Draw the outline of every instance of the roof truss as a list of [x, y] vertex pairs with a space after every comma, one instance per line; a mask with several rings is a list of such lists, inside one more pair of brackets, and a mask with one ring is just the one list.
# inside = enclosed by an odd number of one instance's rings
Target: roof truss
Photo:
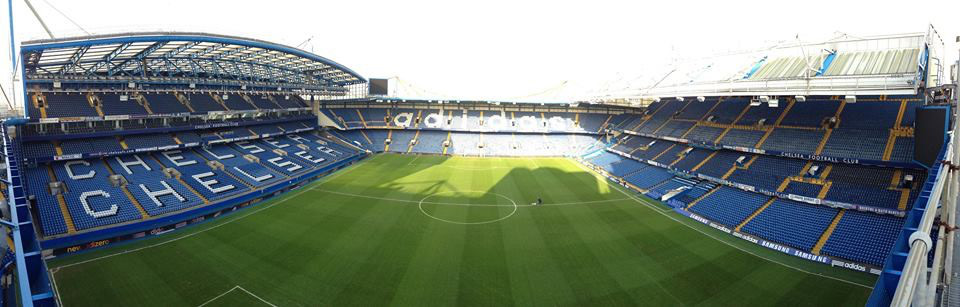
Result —
[[69, 76], [80, 76], [90, 78], [109, 77], [113, 78], [136, 77], [181, 77], [302, 84], [313, 86], [331, 86], [338, 87], [365, 82], [363, 78], [344, 67], [318, 56], [285, 46], [253, 41], [249, 43], [239, 40], [199, 37], [192, 39], [115, 39], [101, 43], [95, 40], [80, 40], [59, 46], [30, 45], [28, 41], [24, 46], [24, 66], [30, 78], [63, 78]]

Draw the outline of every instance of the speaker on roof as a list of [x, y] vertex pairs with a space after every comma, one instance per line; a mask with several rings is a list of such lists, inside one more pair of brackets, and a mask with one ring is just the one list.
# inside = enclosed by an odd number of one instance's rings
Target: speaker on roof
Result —
[[660, 97], [656, 97], [652, 100], [655, 102], [659, 102], [661, 101]]
[[223, 100], [226, 100], [230, 97], [226, 94], [223, 94], [222, 97]]
[[759, 101], [762, 103], [768, 103], [770, 99], [770, 97], [768, 96], [759, 96]]
[[806, 101], [806, 97], [801, 95], [797, 95], [796, 97], [795, 95], [795, 100], [798, 102], [804, 102]]
[[751, 99], [749, 105], [754, 107], [756, 106], [760, 106], [762, 103], [757, 99]]
[[682, 97], [678, 97], [680, 96], [676, 97], [677, 102], [678, 101], [682, 101], [680, 102], [684, 101], [684, 98]]
[[127, 101], [129, 100], [129, 96], [127, 95], [120, 95], [119, 98], [120, 101]]
[[703, 96], [698, 96], [697, 99], [699, 102], [703, 102], [705, 101], [705, 97]]
[[854, 95], [848, 95], [844, 98], [847, 103], [856, 103], [856, 96]]
[[775, 108], [779, 106], [779, 100], [777, 99], [771, 99], [766, 103], [768, 103], [768, 107], [770, 107]]
[[241, 89], [244, 90], [248, 89], [247, 88], [247, 86], [245, 85], [241, 85]]

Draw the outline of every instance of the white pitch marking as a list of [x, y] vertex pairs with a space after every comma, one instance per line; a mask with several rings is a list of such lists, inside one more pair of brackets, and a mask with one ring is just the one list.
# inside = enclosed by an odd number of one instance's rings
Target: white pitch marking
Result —
[[268, 305], [273, 307], [277, 307], [276, 305], [267, 301], [253, 293], [242, 287], [237, 285], [232, 288], [201, 304], [196, 307], [201, 307], [206, 305], [228, 294], [233, 291], [238, 289], [250, 295], [264, 303]]
[[271, 303], [267, 301], [255, 294], [249, 291], [241, 286], [237, 285], [236, 287], [252, 296], [265, 303], [273, 307], [277, 307], [276, 305]]
[[407, 165], [410, 166], [414, 165], [413, 162], [415, 162], [418, 158], [419, 160], [420, 155], [415, 155], [415, 158], [409, 162], [408, 163]]
[[[497, 193], [477, 191], [446, 191], [444, 192], [439, 192], [425, 196], [418, 203], [419, 210], [425, 215], [433, 219], [449, 223], [463, 225], [475, 225], [492, 223], [504, 220], [510, 217], [516, 213], [518, 206], [515, 201], [510, 198]], [[512, 203], [513, 209], [508, 215], [497, 219], [479, 222], [465, 222], [453, 221], [436, 217], [425, 211], [422, 206], [425, 200], [435, 195], [442, 194], [448, 194], [450, 193], [472, 193], [491, 194], [502, 198], [508, 200]]]
[[[405, 203], [419, 203], [419, 201], [413, 200], [400, 199], [363, 195], [322, 189], [316, 191], [346, 196], [391, 201]], [[629, 197], [622, 198], [601, 200], [573, 202], [555, 203], [544, 204], [538, 206], [560, 206], [577, 205], [590, 204], [615, 202], [629, 200], [634, 200]], [[510, 207], [513, 205], [487, 204], [467, 204], [459, 203], [437, 202], [422, 202], [428, 204], [448, 205], [455, 206], [480, 206], [503, 207]], [[537, 206], [539, 205], [521, 204], [517, 207], [528, 207]]]

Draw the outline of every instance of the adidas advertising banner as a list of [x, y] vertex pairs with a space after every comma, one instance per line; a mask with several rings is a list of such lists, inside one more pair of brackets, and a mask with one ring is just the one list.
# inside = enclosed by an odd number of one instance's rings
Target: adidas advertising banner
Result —
[[880, 275], [881, 269], [872, 266], [843, 260], [835, 259], [828, 256], [814, 254], [785, 245], [769, 241], [744, 233], [732, 230], [725, 226], [714, 222], [706, 218], [679, 208], [675, 208], [674, 211], [682, 215], [743, 240], [773, 250], [796, 257], [811, 261], [830, 265], [836, 267]]

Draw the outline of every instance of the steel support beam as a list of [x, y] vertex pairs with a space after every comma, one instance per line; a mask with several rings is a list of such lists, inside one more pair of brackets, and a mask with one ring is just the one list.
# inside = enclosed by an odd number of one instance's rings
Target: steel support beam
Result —
[[77, 66], [80, 60], [83, 56], [89, 49], [89, 46], [85, 46], [76, 50], [71, 56], [67, 65], [62, 66], [59, 72], [61, 76], [65, 75], [67, 71], [73, 70], [73, 68]]
[[142, 60], [148, 55], [152, 53], [169, 42], [165, 41], [161, 41], [153, 44], [142, 50], [133, 56], [124, 60], [119, 64], [115, 65], [108, 70], [107, 75], [112, 76], [121, 71], [130, 63], [135, 61], [139, 63], [142, 68]]
[[107, 65], [112, 64], [113, 60], [132, 45], [132, 43], [126, 43], [120, 45], [108, 54], [103, 57], [103, 59], [85, 70], [84, 75], [90, 76], [98, 70]]

